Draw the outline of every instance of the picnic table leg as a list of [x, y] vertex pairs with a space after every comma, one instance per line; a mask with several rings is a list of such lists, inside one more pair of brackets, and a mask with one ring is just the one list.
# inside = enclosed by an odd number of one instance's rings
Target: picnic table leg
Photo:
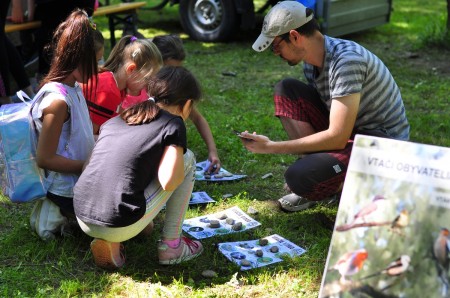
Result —
[[138, 32], [138, 17], [137, 10], [133, 11], [135, 12], [130, 12], [123, 20], [122, 18], [122, 22], [124, 26], [123, 31], [123, 35], [133, 35], [137, 37], [138, 38], [145, 38], [143, 35]]
[[110, 16], [108, 16], [109, 23], [110, 37], [111, 49], [113, 48], [116, 42], [115, 35], [115, 29], [114, 16], [112, 15]]

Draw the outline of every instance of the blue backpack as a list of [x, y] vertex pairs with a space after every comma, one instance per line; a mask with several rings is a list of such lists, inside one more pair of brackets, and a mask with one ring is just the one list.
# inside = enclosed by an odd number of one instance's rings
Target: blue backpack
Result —
[[32, 100], [28, 102], [24, 100], [22, 95], [18, 94], [23, 102], [19, 103], [5, 104], [0, 107], [0, 188], [4, 196], [9, 197], [12, 202], [19, 203], [30, 202], [46, 196], [45, 175], [45, 171], [37, 166], [36, 159], [36, 152], [38, 136], [38, 132], [32, 117], [31, 112], [34, 105], [40, 101], [46, 92], [58, 92], [62, 84], [56, 83], [45, 84]]

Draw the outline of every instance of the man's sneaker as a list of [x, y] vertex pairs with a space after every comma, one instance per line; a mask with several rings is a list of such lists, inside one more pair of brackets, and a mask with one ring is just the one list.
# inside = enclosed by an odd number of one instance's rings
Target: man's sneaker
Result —
[[164, 265], [177, 264], [195, 258], [203, 252], [203, 248], [202, 244], [198, 241], [189, 239], [189, 238], [182, 236], [180, 240], [180, 243], [177, 248], [171, 248], [161, 240], [158, 244], [158, 249], [159, 263]]
[[293, 193], [281, 197], [278, 201], [281, 209], [290, 212], [294, 212], [304, 210], [313, 206], [319, 203], [324, 205], [331, 206], [339, 202], [340, 197], [341, 193], [337, 193], [323, 200], [319, 201], [311, 201], [304, 198]]
[[293, 193], [290, 194], [286, 195], [279, 199], [278, 201], [282, 210], [290, 212], [294, 212], [304, 210], [318, 203], [315, 201], [311, 201], [304, 198]]
[[322, 201], [318, 201], [325, 204], [329, 206], [335, 205], [336, 204], [338, 205], [340, 200], [341, 194], [341, 192], [340, 192], [333, 195]]
[[108, 270], [114, 270], [119, 268], [123, 266], [125, 262], [125, 258], [123, 254], [124, 248], [122, 244], [109, 242], [101, 239], [96, 238], [92, 241], [90, 245], [92, 254], [93, 254], [95, 264], [99, 267]]

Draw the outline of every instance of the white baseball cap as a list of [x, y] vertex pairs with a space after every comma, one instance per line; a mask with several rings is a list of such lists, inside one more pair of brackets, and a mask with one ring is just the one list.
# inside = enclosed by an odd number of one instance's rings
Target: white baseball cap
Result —
[[252, 47], [256, 52], [261, 52], [268, 48], [273, 41], [275, 37], [283, 34], [300, 27], [308, 22], [313, 18], [313, 14], [307, 17], [306, 14], [306, 7], [297, 1], [282, 1], [273, 6], [265, 17], [264, 19], [261, 33], [254, 43]]

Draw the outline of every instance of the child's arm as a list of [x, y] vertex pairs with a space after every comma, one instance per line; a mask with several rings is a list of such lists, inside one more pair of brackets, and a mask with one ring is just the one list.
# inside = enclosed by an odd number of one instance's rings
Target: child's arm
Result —
[[221, 167], [220, 159], [219, 159], [215, 142], [211, 131], [207, 121], [194, 106], [189, 117], [196, 127], [207, 146], [208, 150], [208, 159], [211, 163], [207, 171], [211, 173], [218, 173]]
[[100, 128], [100, 125], [97, 124], [93, 122], [92, 121], [93, 131], [94, 137], [96, 134], [98, 139], [99, 130]]
[[56, 154], [57, 149], [63, 125], [69, 116], [67, 104], [62, 100], [54, 100], [48, 107], [43, 110], [42, 121], [42, 129], [40, 133], [37, 149], [37, 162], [38, 166], [44, 169], [62, 173], [69, 173], [80, 174], [84, 163], [84, 161], [76, 160], [71, 160], [60, 155]]
[[161, 185], [164, 190], [169, 191], [173, 191], [183, 182], [184, 178], [184, 165], [183, 148], [178, 146], [166, 146], [159, 166], [158, 173], [158, 178]]

